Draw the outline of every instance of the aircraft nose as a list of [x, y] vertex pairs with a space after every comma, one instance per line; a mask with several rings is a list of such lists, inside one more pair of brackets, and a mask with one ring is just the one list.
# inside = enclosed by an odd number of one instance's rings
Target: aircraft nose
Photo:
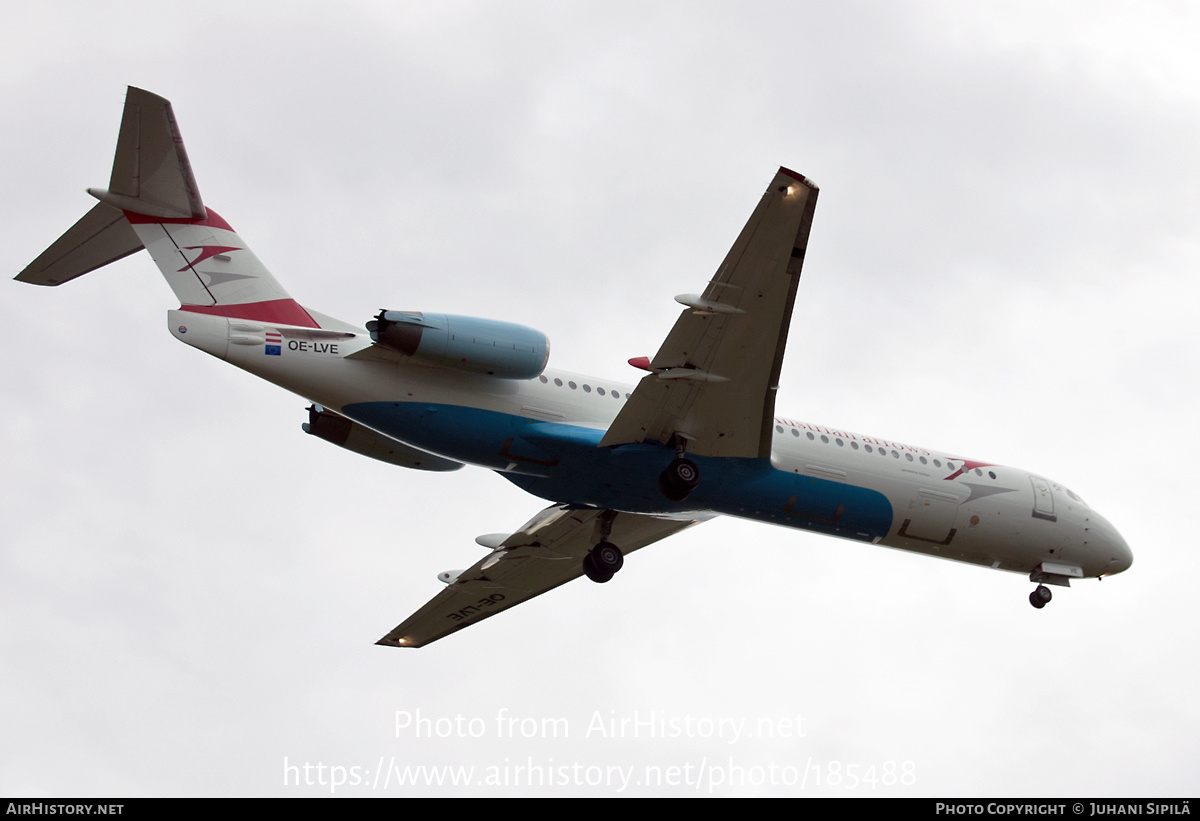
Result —
[[1132, 552], [1123, 538], [1107, 521], [1100, 518], [1099, 522], [1102, 526], [1097, 529], [1101, 532], [1100, 545], [1103, 554], [1102, 558], [1107, 560], [1099, 575], [1103, 577], [1123, 572], [1131, 567], [1133, 560]]

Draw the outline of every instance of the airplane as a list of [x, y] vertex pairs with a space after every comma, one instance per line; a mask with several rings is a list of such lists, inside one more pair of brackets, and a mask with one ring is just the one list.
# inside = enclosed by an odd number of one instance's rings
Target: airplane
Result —
[[719, 515], [739, 517], [1027, 575], [1036, 586], [1028, 600], [1039, 610], [1052, 599], [1051, 586], [1117, 574], [1132, 566], [1132, 553], [1116, 529], [1072, 491], [1051, 480], [1025, 471], [871, 436], [776, 416], [775, 402], [788, 331], [819, 191], [813, 180], [781, 166], [720, 266], [701, 292], [676, 296], [683, 309], [655, 356], [628, 360], [645, 374], [635, 386], [548, 368], [549, 340], [538, 330], [502, 321], [405, 309], [383, 309], [360, 328], [302, 306], [289, 295], [228, 223], [202, 201], [170, 101], [142, 89], [128, 88], [108, 189], [87, 189], [98, 203], [15, 278], [54, 287], [146, 248], [181, 304], [167, 313], [169, 331], [179, 340], [299, 395], [310, 403], [304, 432], [356, 453], [415, 471], [453, 471], [468, 464], [489, 469], [550, 504], [516, 531], [477, 537], [487, 554], [470, 568], [438, 574], [445, 588], [376, 644], [419, 648], [582, 576], [604, 584], [622, 569], [627, 554]]

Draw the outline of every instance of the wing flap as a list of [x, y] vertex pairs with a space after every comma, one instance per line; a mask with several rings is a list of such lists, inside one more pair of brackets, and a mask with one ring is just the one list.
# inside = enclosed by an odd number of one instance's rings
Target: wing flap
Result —
[[649, 365], [652, 373], [642, 379], [600, 443], [601, 447], [649, 441], [667, 444], [679, 438], [687, 440], [687, 451], [701, 455], [731, 457], [769, 457], [775, 398], [794, 301], [818, 194], [817, 187], [801, 175], [781, 167], [703, 294], [676, 297], [686, 307]]
[[384, 646], [421, 647], [544, 593], [583, 575], [582, 559], [598, 540], [601, 527], [608, 527], [608, 538], [627, 554], [711, 517], [699, 514], [691, 518], [671, 518], [589, 509], [576, 509], [553, 506], [542, 511], [480, 562], [463, 572], [438, 595], [376, 643]]

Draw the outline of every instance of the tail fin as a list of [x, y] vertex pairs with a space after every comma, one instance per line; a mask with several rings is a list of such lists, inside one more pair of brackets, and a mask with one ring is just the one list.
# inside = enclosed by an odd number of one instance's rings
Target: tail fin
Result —
[[56, 286], [146, 247], [182, 305], [180, 310], [310, 327], [320, 327], [284, 290], [230, 226], [203, 204], [169, 100], [130, 86], [127, 96], [108, 190], [88, 188], [88, 192], [101, 202], [20, 273], [17, 280]]
[[178, 219], [203, 219], [207, 216], [170, 103], [165, 99], [146, 91], [129, 87], [108, 189], [87, 189], [96, 198], [119, 209], [142, 215]]
[[180, 310], [238, 318], [315, 328], [320, 326], [302, 307], [291, 298], [233, 229], [213, 209], [208, 209], [205, 219], [165, 219], [125, 211], [125, 217], [157, 265], [182, 305]]

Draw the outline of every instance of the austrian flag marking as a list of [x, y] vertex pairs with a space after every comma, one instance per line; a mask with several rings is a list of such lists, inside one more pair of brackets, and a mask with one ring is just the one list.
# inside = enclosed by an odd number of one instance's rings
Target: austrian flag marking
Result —
[[282, 347], [282, 337], [280, 333], [269, 331], [265, 334], [265, 355], [280, 356]]

